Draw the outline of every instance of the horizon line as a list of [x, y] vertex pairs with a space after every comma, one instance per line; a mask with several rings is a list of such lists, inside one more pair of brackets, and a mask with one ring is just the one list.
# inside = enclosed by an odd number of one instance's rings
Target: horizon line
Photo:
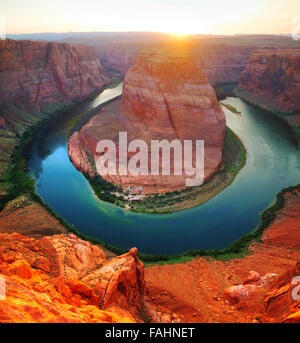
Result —
[[[153, 34], [172, 35], [177, 35], [171, 32], [153, 31], [147, 31], [149, 30], [141, 31], [130, 30], [128, 31], [65, 31], [59, 32], [61, 31], [53, 32], [46, 31], [44, 32], [36, 32], [14, 33], [7, 33], [6, 36], [13, 35], [39, 35], [46, 34], [50, 35], [61, 34], [110, 34], [133, 33], [149, 33]], [[291, 34], [289, 33], [246, 33], [241, 32], [241, 33], [224, 34], [208, 33], [194, 33], [182, 34], [182, 36], [237, 36], [257, 36], [261, 35], [270, 36], [287, 36]]]

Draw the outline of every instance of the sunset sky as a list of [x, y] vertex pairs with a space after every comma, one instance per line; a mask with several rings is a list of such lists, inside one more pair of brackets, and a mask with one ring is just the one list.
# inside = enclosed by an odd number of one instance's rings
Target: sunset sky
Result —
[[289, 34], [293, 30], [292, 20], [300, 19], [300, 0], [294, 0], [171, 0], [70, 0], [1, 0], [0, 7], [0, 15], [5, 19], [7, 34], [20, 33], [51, 32], [118, 31], [149, 31], [168, 32], [177, 34], [202, 33], [220, 34], [257, 33], [276, 34], [280, 33]]

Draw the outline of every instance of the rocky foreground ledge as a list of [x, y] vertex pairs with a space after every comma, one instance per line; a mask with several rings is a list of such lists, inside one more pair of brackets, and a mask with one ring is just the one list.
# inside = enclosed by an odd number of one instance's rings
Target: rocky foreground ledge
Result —
[[[0, 323], [20, 323], [24, 322], [43, 323], [57, 322], [62, 323], [114, 323], [151, 322], [175, 323], [186, 322], [300, 322], [300, 300], [292, 297], [299, 294], [299, 282], [300, 264], [296, 264], [300, 257], [298, 248], [299, 239], [292, 244], [284, 240], [287, 236], [285, 230], [281, 230], [281, 244], [279, 240], [275, 246], [269, 243], [278, 237], [278, 224], [282, 223], [285, 229], [288, 224], [290, 217], [278, 219], [267, 231], [262, 244], [256, 244], [251, 247], [251, 255], [227, 261], [221, 261], [198, 258], [183, 264], [147, 267], [144, 272], [144, 266], [137, 256], [137, 249], [133, 248], [128, 253], [108, 260], [101, 248], [80, 239], [73, 234], [46, 236], [39, 240], [17, 234], [0, 234], [0, 278], [6, 282], [6, 298], [0, 300]], [[293, 205], [289, 202], [287, 211]]]
[[0, 322], [4, 323], [17, 322], [106, 322], [142, 322], [146, 316], [155, 321], [159, 319], [147, 300], [147, 290], [144, 279], [144, 272], [143, 265], [137, 257], [137, 251], [134, 247], [128, 253], [108, 261], [100, 248], [80, 239], [73, 234], [48, 236], [38, 240], [14, 233], [12, 234], [0, 234], [0, 277], [6, 281], [6, 299], [0, 301]]
[[[276, 219], [264, 232], [261, 242], [254, 242], [244, 256], [233, 256], [227, 260], [219, 260], [204, 258], [194, 258], [190, 262], [164, 265], [144, 266], [137, 256], [137, 249], [132, 249], [126, 254], [116, 257], [99, 247], [82, 240], [72, 234], [56, 234], [52, 236], [45, 236], [62, 229], [59, 223], [49, 219], [41, 209], [33, 209], [31, 204], [21, 208], [7, 207], [0, 214], [0, 232], [5, 232], [8, 222], [11, 227], [10, 232], [14, 230], [38, 238], [26, 237], [18, 233], [0, 233], [0, 277], [5, 278], [7, 285], [7, 299], [0, 301], [0, 322], [141, 322], [145, 321], [166, 322], [300, 322], [300, 301], [293, 300], [292, 294], [299, 285], [293, 281], [295, 276], [300, 276], [300, 238], [299, 234], [300, 222], [300, 195], [298, 190], [288, 190], [283, 195], [284, 207], [276, 212]], [[15, 224], [20, 221], [24, 222], [21, 227]], [[45, 217], [49, 226], [45, 226]]]

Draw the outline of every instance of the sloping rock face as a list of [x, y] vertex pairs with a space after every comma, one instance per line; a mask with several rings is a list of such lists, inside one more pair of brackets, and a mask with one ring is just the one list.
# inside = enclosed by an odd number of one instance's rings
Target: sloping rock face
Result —
[[[73, 134], [69, 141], [69, 153], [70, 157], [77, 168], [93, 176], [95, 172], [91, 165], [91, 155], [95, 165], [98, 158], [96, 151], [96, 146], [99, 141], [105, 139], [113, 140], [118, 147], [118, 138], [119, 132], [127, 132], [129, 142], [135, 139], [143, 139], [148, 145], [149, 174], [151, 171], [150, 161], [151, 153], [151, 140], [161, 140], [165, 139], [170, 142], [178, 138], [183, 144], [183, 140], [204, 140], [204, 180], [210, 178], [217, 170], [222, 160], [222, 155], [226, 124], [224, 113], [217, 101], [215, 92], [200, 69], [196, 65], [190, 55], [184, 52], [152, 51], [142, 52], [136, 59], [135, 65], [128, 71], [125, 77], [122, 102], [116, 102], [107, 106], [77, 133]], [[133, 176], [129, 175], [103, 176], [106, 180], [123, 187], [143, 187], [143, 193], [158, 193], [186, 188], [185, 180], [189, 177], [182, 171], [182, 175], [174, 175], [174, 155], [171, 153], [171, 175], [142, 175]], [[162, 157], [160, 153], [160, 167], [162, 164]], [[193, 154], [193, 163], [196, 158]], [[128, 159], [134, 154], [129, 154]]]
[[50, 235], [66, 233], [66, 228], [44, 208], [41, 205], [34, 202], [28, 197], [22, 195], [7, 203], [3, 210], [0, 213], [0, 233], [12, 233], [16, 232], [26, 236], [29, 236], [35, 238], [39, 238]]
[[4, 183], [4, 175], [11, 164], [11, 154], [25, 131], [54, 112], [60, 111], [73, 104], [100, 90], [110, 82], [110, 77], [101, 65], [93, 48], [89, 47], [74, 46], [64, 43], [2, 40], [0, 44], [0, 170], [0, 199], [6, 196], [9, 185]]
[[253, 53], [249, 62], [241, 75], [239, 85], [238, 94], [250, 101], [267, 109], [283, 113], [300, 113], [300, 51], [297, 49], [266, 49], [264, 50], [259, 50]]
[[286, 322], [299, 321], [300, 301], [295, 301], [292, 297], [292, 292], [300, 294], [300, 279], [293, 279], [300, 274], [300, 252], [299, 248], [300, 240], [300, 197], [299, 191], [286, 192], [284, 196], [284, 205], [282, 209], [276, 212], [276, 218], [263, 234], [262, 243], [253, 243], [249, 248], [249, 254], [228, 260], [218, 260], [202, 258], [197, 258], [186, 263], [167, 265], [155, 265], [145, 269], [145, 278], [153, 304], [157, 306], [159, 311], [169, 308], [181, 318], [183, 322], [245, 322], [249, 323], [258, 322]]
[[0, 300], [0, 322], [129, 322], [142, 321], [137, 310], [151, 308], [147, 302], [147, 290], [144, 280], [144, 274], [143, 265], [137, 257], [137, 252], [134, 248], [128, 253], [108, 261], [100, 248], [80, 239], [71, 233], [67, 236], [55, 235], [37, 240], [14, 233], [12, 234], [0, 234], [0, 281], [6, 280], [6, 298]]
[[72, 46], [68, 44], [41, 42], [24, 41], [2, 40], [0, 44], [0, 103], [25, 102], [41, 110], [54, 103], [68, 103], [81, 100], [92, 93], [100, 90], [109, 82], [110, 77], [100, 63], [93, 48], [77, 46]]

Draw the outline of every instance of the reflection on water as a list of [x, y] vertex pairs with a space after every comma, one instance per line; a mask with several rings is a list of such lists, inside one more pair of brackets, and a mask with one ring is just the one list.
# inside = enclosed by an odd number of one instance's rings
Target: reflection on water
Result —
[[183, 211], [165, 215], [157, 215], [133, 213], [98, 200], [83, 175], [76, 170], [68, 158], [66, 132], [71, 119], [112, 98], [122, 94], [122, 84], [115, 88], [107, 90], [98, 97], [51, 121], [40, 132], [29, 148], [31, 174], [36, 180], [39, 186], [36, 191], [59, 215], [86, 235], [100, 239], [114, 246], [125, 248], [136, 246], [144, 253], [163, 254], [173, 254], [193, 249], [223, 248], [255, 228], [260, 222], [260, 213], [274, 201], [276, 193], [284, 187], [299, 183], [300, 177], [300, 169], [299, 152], [291, 141], [288, 129], [274, 117], [251, 107], [238, 98], [227, 98], [224, 102], [237, 108], [243, 114], [239, 116], [224, 108], [228, 125], [242, 140], [247, 150], [247, 163], [230, 186], [208, 202], [198, 207]]

